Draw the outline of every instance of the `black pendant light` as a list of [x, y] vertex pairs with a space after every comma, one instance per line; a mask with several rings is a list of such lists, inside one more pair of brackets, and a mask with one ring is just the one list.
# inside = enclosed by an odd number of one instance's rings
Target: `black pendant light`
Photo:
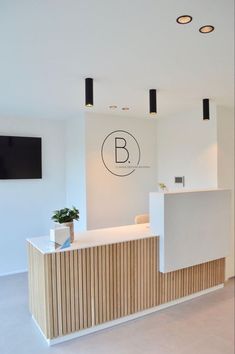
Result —
[[89, 107], [93, 106], [93, 79], [91, 78], [86, 78], [85, 81], [85, 106]]
[[209, 100], [210, 99], [207, 98], [203, 99], [203, 120], [208, 120], [210, 119], [209, 104]]
[[149, 104], [150, 114], [157, 114], [157, 93], [156, 89], [150, 89], [149, 92]]

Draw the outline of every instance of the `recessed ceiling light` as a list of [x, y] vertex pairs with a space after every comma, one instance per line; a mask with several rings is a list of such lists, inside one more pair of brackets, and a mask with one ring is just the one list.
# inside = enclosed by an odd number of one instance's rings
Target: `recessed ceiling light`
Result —
[[187, 24], [191, 22], [192, 21], [192, 17], [189, 15], [183, 15], [179, 17], [175, 20], [180, 24]]
[[202, 26], [199, 30], [201, 33], [206, 34], [204, 33], [209, 33], [213, 31], [214, 31], [214, 26], [210, 25], [204, 25], [206, 26]]
[[112, 110], [117, 109], [117, 106], [115, 105], [110, 105], [109, 108], [110, 109]]
[[131, 108], [127, 107], [122, 107], [123, 112], [124, 111], [127, 111]]

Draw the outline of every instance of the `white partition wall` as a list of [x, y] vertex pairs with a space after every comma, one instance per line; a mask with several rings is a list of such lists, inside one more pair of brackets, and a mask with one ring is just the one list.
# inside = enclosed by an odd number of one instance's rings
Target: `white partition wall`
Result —
[[80, 217], [78, 222], [75, 222], [75, 231], [80, 231], [85, 230], [87, 226], [86, 213], [86, 180], [85, 141], [85, 127], [84, 116], [82, 113], [79, 118], [68, 120], [66, 128], [66, 184], [65, 188], [66, 192], [66, 204], [69, 208], [73, 205], [79, 209], [80, 213]]
[[166, 117], [157, 119], [157, 126], [158, 161], [157, 162], [159, 182], [165, 183], [170, 190], [175, 190], [178, 186], [174, 182], [174, 176], [185, 176], [185, 188], [190, 189], [196, 189], [217, 188], [217, 121], [216, 108], [211, 102], [210, 107], [210, 113], [211, 119], [206, 121], [202, 120], [202, 113], [200, 104], [196, 107], [192, 107], [192, 110], [187, 112], [182, 111]]
[[234, 154], [235, 150], [234, 145], [234, 109], [225, 107], [219, 106], [217, 110], [217, 130], [218, 152], [217, 156], [218, 164], [218, 188], [227, 188], [232, 190], [231, 210], [232, 210], [231, 230], [230, 243], [230, 249], [229, 256], [226, 261], [226, 278], [229, 278], [235, 276], [234, 253], [234, 186], [235, 182], [234, 173]]
[[[110, 115], [86, 114], [85, 124], [86, 128], [86, 180], [87, 202], [87, 228], [92, 229], [133, 224], [136, 214], [148, 213], [149, 203], [149, 192], [157, 188], [158, 181], [157, 176], [157, 148], [156, 131], [157, 121], [148, 119], [134, 118]], [[115, 162], [115, 153], [118, 153], [118, 162]], [[115, 150], [115, 142], [117, 145]]]
[[160, 236], [160, 271], [165, 273], [188, 267], [228, 256], [229, 250], [231, 219], [231, 192], [228, 190], [209, 190], [207, 191], [195, 191], [168, 193], [150, 193], [150, 224], [151, 232]]

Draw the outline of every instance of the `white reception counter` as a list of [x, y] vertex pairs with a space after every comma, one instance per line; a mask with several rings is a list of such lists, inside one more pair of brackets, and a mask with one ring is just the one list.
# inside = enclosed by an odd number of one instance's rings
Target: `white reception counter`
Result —
[[150, 193], [150, 229], [152, 233], [160, 236], [160, 271], [165, 273], [188, 267], [224, 257], [228, 256], [229, 252], [229, 241], [231, 222], [231, 191], [220, 189], [214, 190], [201, 190], [177, 192], [155, 193]]

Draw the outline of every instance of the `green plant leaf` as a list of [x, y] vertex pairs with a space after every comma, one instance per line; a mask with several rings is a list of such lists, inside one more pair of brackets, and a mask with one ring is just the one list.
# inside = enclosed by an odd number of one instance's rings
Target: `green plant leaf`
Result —
[[55, 210], [51, 218], [52, 220], [57, 222], [59, 223], [63, 223], [70, 222], [74, 220], [79, 220], [79, 210], [75, 207], [73, 205], [72, 209], [66, 208], [61, 209], [59, 210]]

